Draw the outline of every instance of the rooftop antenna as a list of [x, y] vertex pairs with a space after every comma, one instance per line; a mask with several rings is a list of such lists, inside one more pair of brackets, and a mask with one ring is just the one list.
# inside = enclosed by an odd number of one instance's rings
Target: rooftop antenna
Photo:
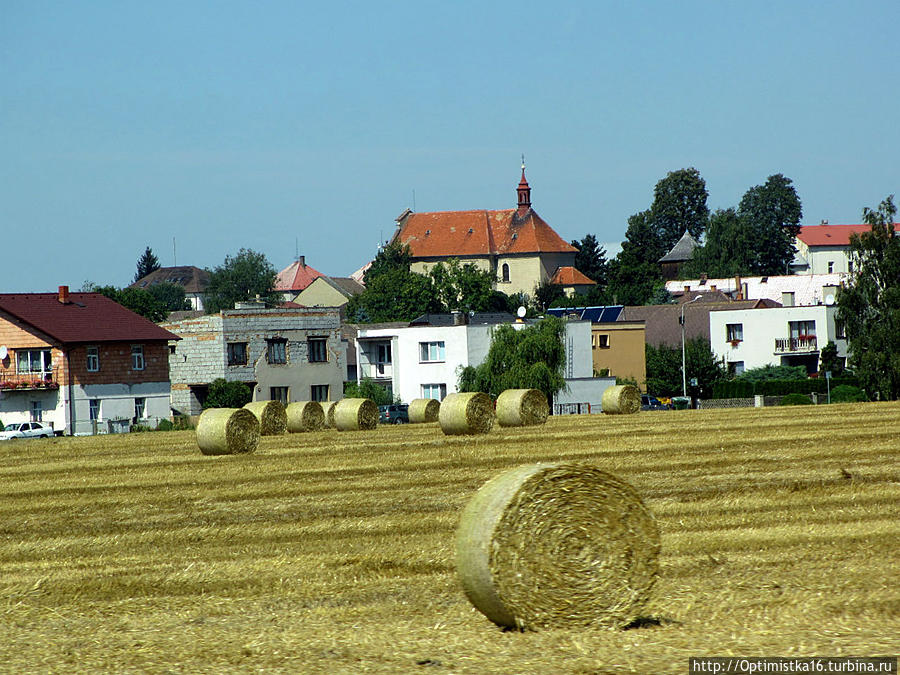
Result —
[[413, 189], [412, 194], [413, 207], [412, 209], [415, 213], [416, 209], [416, 198], [415, 189]]
[[521, 167], [524, 172], [525, 166], [525, 160], [524, 153], [522, 153], [521, 158]]
[[174, 235], [173, 238], [173, 266], [177, 267], [177, 258], [176, 243], [176, 239]]
[[299, 248], [298, 237], [295, 236], [295, 260], [299, 260]]

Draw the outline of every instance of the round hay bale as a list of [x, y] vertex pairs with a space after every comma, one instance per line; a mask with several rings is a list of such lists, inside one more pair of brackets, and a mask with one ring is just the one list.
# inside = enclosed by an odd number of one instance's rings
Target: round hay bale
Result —
[[601, 399], [601, 404], [602, 412], [608, 414], [631, 414], [636, 413], [640, 410], [641, 402], [641, 396], [640, 391], [635, 385], [614, 385], [606, 389], [603, 393]]
[[435, 399], [415, 399], [410, 402], [408, 409], [409, 419], [410, 423], [426, 423], [437, 422], [438, 420], [441, 403]]
[[439, 421], [442, 431], [447, 435], [481, 434], [489, 432], [493, 425], [494, 419], [494, 413], [492, 399], [487, 394], [479, 392], [457, 393], [447, 395], [439, 408]]
[[313, 431], [322, 429], [325, 423], [325, 418], [323, 409], [320, 403], [315, 401], [291, 402], [285, 409], [287, 424], [287, 429], [289, 433], [295, 433]]
[[336, 429], [340, 431], [371, 430], [377, 427], [379, 416], [378, 406], [369, 398], [344, 398], [337, 402], [333, 410], [333, 422]]
[[202, 413], [196, 427], [196, 440], [203, 455], [222, 455], [248, 453], [255, 451], [258, 445], [260, 434], [260, 426], [257, 418], [250, 410], [229, 408], [209, 408]]
[[546, 395], [538, 389], [510, 389], [502, 392], [497, 399], [496, 414], [498, 423], [504, 427], [539, 425], [545, 423], [549, 414], [549, 407]]
[[325, 428], [334, 428], [334, 412], [337, 401], [328, 401], [321, 404], [323, 409], [324, 419], [324, 424]]
[[260, 434], [263, 436], [287, 434], [287, 418], [284, 404], [279, 401], [255, 401], [246, 404], [244, 408], [252, 412], [257, 418], [260, 424]]
[[517, 467], [490, 480], [472, 498], [461, 515], [456, 540], [457, 568], [465, 593], [474, 606], [495, 623], [521, 630], [557, 627], [623, 627], [639, 616], [658, 574], [659, 534], [655, 519], [631, 485], [595, 467], [581, 464], [538, 464]]

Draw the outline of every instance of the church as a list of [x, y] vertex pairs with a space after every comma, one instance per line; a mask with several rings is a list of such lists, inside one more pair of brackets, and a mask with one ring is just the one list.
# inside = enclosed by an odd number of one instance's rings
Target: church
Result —
[[438, 263], [455, 258], [464, 264], [471, 263], [495, 276], [495, 289], [509, 295], [521, 292], [532, 295], [536, 286], [548, 281], [563, 286], [568, 295], [589, 290], [595, 283], [573, 267], [577, 249], [565, 241], [533, 209], [531, 203], [531, 189], [525, 177], [525, 167], [523, 162], [521, 179], [517, 187], [517, 208], [501, 210], [476, 210], [416, 213], [408, 209], [397, 219], [398, 227], [393, 239], [409, 247], [413, 262], [411, 270], [424, 274]]

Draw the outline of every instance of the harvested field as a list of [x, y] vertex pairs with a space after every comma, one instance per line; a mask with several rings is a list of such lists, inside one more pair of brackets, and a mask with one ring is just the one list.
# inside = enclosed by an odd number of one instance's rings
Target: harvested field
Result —
[[[542, 427], [498, 428], [480, 436], [445, 436], [437, 426], [381, 425], [364, 437], [327, 430], [291, 436], [262, 437], [256, 453], [207, 458], [198, 453], [193, 432], [161, 432], [87, 438], [59, 438], [0, 444], [0, 613], [0, 671], [9, 672], [647, 673], [685, 673], [690, 655], [880, 655], [900, 652], [900, 461], [900, 403], [863, 403], [797, 408], [657, 412], [652, 414], [551, 417]], [[661, 536], [660, 574], [639, 626], [628, 630], [555, 629], [538, 632], [504, 632], [473, 608], [461, 590], [454, 566], [454, 535], [462, 508], [484, 482], [512, 466], [547, 461], [589, 461], [631, 483], [657, 518]]]

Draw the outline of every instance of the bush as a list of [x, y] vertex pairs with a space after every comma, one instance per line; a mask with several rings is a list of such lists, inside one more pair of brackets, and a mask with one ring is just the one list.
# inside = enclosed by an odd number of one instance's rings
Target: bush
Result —
[[130, 432], [134, 433], [154, 431], [149, 425], [139, 424], [133, 424], [130, 428]]
[[811, 405], [813, 404], [809, 396], [798, 393], [792, 393], [783, 397], [779, 404], [780, 406], [801, 405]]
[[217, 378], [210, 383], [207, 398], [203, 405], [203, 409], [212, 408], [240, 408], [252, 400], [252, 392], [248, 386], [243, 382], [231, 381], [227, 381], [223, 378]]
[[831, 403], [848, 402], [863, 402], [868, 401], [868, 398], [863, 390], [858, 387], [847, 385], [840, 385], [833, 388], [831, 392]]
[[161, 419], [158, 424], [156, 430], [159, 431], [169, 431], [174, 429], [174, 424], [170, 420], [166, 419]]
[[173, 430], [192, 430], [194, 427], [189, 417], [184, 415], [177, 415], [174, 417]]

